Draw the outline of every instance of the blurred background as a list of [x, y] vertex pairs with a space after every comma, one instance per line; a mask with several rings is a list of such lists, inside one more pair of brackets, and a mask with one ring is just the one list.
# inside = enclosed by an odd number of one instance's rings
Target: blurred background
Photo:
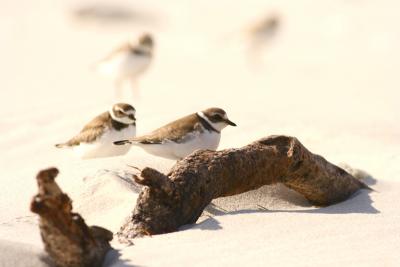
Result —
[[[6, 171], [18, 167], [21, 159], [32, 161], [35, 166], [46, 165], [61, 158], [61, 153], [53, 148], [53, 144], [73, 135], [92, 117], [108, 109], [114, 102], [113, 81], [93, 71], [90, 66], [122, 43], [145, 32], [151, 33], [155, 40], [154, 59], [149, 69], [140, 79], [140, 98], [130, 101], [137, 108], [138, 134], [143, 134], [173, 119], [212, 106], [222, 107], [239, 126], [224, 132], [220, 148], [241, 146], [268, 134], [284, 134], [297, 136], [307, 147], [335, 161], [349, 161], [359, 165], [381, 166], [399, 159], [400, 19], [398, 15], [399, 3], [391, 0], [279, 1], [211, 1], [157, 1], [153, 0], [139, 1], [106, 0], [96, 1], [17, 0], [11, 1], [2, 0], [0, 12], [0, 56], [1, 84], [0, 97], [1, 163]], [[377, 158], [358, 160], [361, 155], [375, 154]]]

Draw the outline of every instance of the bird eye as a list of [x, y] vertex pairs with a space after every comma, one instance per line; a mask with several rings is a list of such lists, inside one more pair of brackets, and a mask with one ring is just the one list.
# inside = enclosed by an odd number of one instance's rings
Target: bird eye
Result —
[[222, 118], [219, 114], [215, 114], [211, 117], [216, 120], [221, 120]]

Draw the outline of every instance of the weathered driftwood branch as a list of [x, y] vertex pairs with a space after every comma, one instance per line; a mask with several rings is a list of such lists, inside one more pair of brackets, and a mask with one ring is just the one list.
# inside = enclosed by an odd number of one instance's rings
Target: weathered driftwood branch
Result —
[[182, 225], [195, 223], [205, 208], [213, 199], [238, 194], [267, 185], [278, 183], [282, 183], [306, 197], [313, 204], [319, 206], [325, 206], [345, 200], [352, 194], [359, 189], [368, 187], [342, 169], [330, 163], [320, 156], [310, 153], [295, 137], [279, 136], [271, 136], [257, 141], [240, 149], [230, 149], [219, 151], [212, 151], [204, 150], [195, 152], [177, 163], [167, 176], [151, 168], [144, 168], [139, 177], [134, 177], [137, 183], [145, 185], [138, 198], [136, 206], [130, 219], [126, 224], [122, 226], [118, 234], [120, 241], [128, 241], [137, 236], [165, 233], [175, 231]]
[[37, 179], [39, 193], [32, 199], [30, 208], [32, 212], [37, 213], [40, 217], [39, 223], [42, 239], [45, 245], [45, 249], [56, 266], [67, 267], [73, 267], [100, 266], [106, 253], [110, 248], [109, 241], [113, 239], [113, 234], [109, 231], [103, 228], [96, 226], [88, 227], [80, 215], [72, 212], [72, 201], [59, 187], [54, 180], [58, 173], [57, 168], [50, 168], [39, 172]]

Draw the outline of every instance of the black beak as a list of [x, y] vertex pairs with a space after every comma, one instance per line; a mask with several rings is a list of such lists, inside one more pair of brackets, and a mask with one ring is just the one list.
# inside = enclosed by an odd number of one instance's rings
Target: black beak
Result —
[[229, 125], [234, 126], [238, 126], [236, 124], [228, 119], [223, 120]]
[[135, 115], [131, 114], [127, 116], [129, 117], [128, 118], [132, 120], [136, 121]]

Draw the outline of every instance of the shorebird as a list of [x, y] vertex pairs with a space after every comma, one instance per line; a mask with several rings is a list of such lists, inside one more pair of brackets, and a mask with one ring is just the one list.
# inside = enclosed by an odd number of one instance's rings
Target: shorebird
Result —
[[262, 58], [261, 52], [263, 52], [264, 48], [272, 42], [274, 37], [277, 33], [281, 23], [279, 16], [276, 14], [272, 14], [264, 17], [252, 25], [246, 30], [246, 34], [248, 39], [248, 57], [250, 63], [258, 65], [261, 62]]
[[123, 145], [130, 144], [140, 147], [149, 153], [157, 156], [175, 160], [183, 158], [198, 149], [204, 149], [217, 150], [220, 140], [221, 132], [227, 125], [236, 126], [236, 124], [229, 120], [225, 111], [219, 108], [211, 108], [195, 113], [194, 113], [172, 122], [145, 135], [115, 142], [114, 145]]
[[98, 62], [96, 68], [102, 73], [113, 77], [114, 81], [117, 98], [121, 98], [124, 83], [129, 82], [134, 96], [137, 97], [138, 91], [138, 87], [137, 85], [138, 79], [149, 67], [152, 61], [153, 55], [154, 41], [150, 34], [142, 34], [136, 43], [126, 43], [113, 51], [106, 57]]
[[253, 39], [253, 41], [259, 42], [263, 42], [267, 41], [275, 35], [278, 29], [280, 22], [279, 24], [279, 19], [278, 15], [274, 14], [269, 16], [268, 16], [257, 22], [250, 27], [248, 31], [249, 36]]
[[124, 138], [128, 138], [136, 135], [136, 125], [135, 110], [131, 105], [124, 103], [116, 103], [110, 110], [99, 115], [89, 122], [84, 127], [77, 135], [73, 137], [67, 142], [54, 145], [58, 148], [71, 148], [83, 159], [102, 157], [108, 157], [122, 155], [126, 154], [129, 150], [129, 147], [117, 147], [113, 145], [113, 142]]

